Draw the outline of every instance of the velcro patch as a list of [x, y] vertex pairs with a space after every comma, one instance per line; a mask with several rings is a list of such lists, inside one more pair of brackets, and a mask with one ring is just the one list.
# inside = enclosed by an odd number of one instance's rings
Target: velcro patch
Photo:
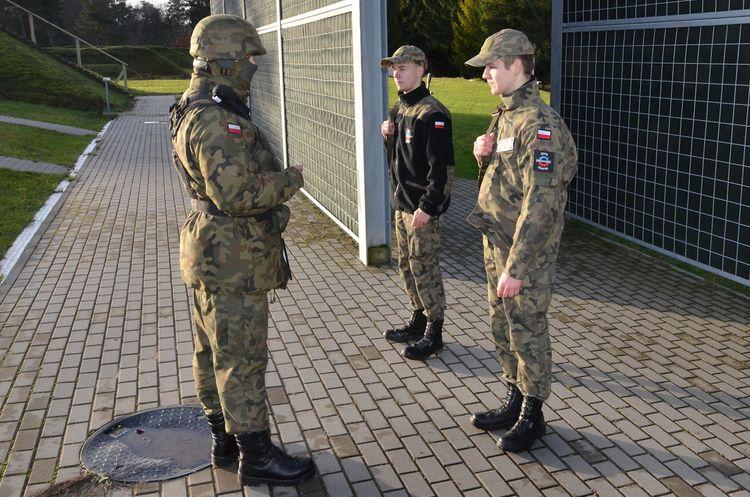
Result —
[[445, 122], [441, 121], [435, 121], [435, 128], [440, 129], [446, 128], [445, 127]]
[[551, 140], [552, 135], [550, 130], [540, 129], [539, 129], [537, 133], [537, 139], [544, 140]]
[[545, 151], [535, 151], [533, 171], [537, 172], [548, 173], [554, 172], [554, 153]]
[[228, 124], [227, 128], [229, 133], [238, 135], [242, 133], [242, 129], [239, 125], [235, 124]]

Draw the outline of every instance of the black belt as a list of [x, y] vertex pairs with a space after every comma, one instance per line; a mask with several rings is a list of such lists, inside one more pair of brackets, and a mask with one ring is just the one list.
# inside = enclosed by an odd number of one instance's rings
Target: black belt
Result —
[[253, 218], [259, 221], [263, 220], [267, 220], [271, 217], [268, 212], [261, 214], [255, 215], [235, 216], [231, 216], [224, 212], [218, 209], [216, 205], [209, 201], [193, 198], [191, 201], [191, 205], [194, 210], [209, 215], [219, 217], [246, 218]]

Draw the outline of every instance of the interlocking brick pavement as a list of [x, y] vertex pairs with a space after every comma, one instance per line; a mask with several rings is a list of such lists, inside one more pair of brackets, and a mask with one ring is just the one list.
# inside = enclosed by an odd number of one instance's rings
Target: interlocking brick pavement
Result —
[[[750, 322], [748, 299], [706, 284], [654, 259], [572, 229], [566, 233], [549, 318], [554, 347], [555, 380], [547, 408], [548, 434], [526, 454], [502, 454], [494, 444], [497, 435], [478, 431], [469, 424], [470, 412], [495, 407], [504, 391], [489, 331], [480, 237], [464, 220], [476, 193], [474, 181], [458, 181], [446, 226], [442, 258], [448, 300], [446, 350], [425, 364], [403, 362], [399, 348], [383, 340], [381, 333], [409, 316], [395, 267], [365, 268], [357, 261], [355, 245], [300, 195], [290, 203], [294, 214], [286, 236], [295, 278], [271, 305], [270, 358], [267, 378], [274, 436], [289, 452], [313, 454], [321, 475], [296, 488], [239, 488], [231, 472], [207, 470], [168, 482], [113, 490], [110, 495], [183, 496], [223, 495], [440, 496], [591, 496], [747, 496], [750, 483], [750, 361], [748, 357]], [[0, 287], [0, 485], [0, 497], [27, 495], [54, 480], [65, 480], [78, 472], [80, 446], [91, 432], [115, 417], [149, 407], [196, 403], [191, 367], [192, 330], [189, 295], [178, 274], [178, 231], [188, 206], [170, 162], [166, 112], [171, 97], [139, 98], [135, 110], [118, 117], [18, 269]]]

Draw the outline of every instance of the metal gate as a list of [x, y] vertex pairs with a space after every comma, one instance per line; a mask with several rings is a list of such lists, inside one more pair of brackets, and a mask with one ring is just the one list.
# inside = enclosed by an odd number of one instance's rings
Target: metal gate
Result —
[[570, 190], [569, 212], [575, 217], [621, 235], [646, 246], [750, 286], [750, 163], [748, 126], [750, 109], [750, 0], [712, 2], [645, 0], [623, 2], [619, 0], [555, 0], [553, 4], [552, 76], [553, 104], [570, 126], [579, 148], [579, 173]]
[[379, 59], [386, 50], [385, 0], [211, 0], [211, 13], [228, 13], [246, 18], [256, 26], [268, 54], [258, 58], [259, 68], [253, 81], [251, 104], [253, 120], [266, 133], [277, 157], [287, 166], [299, 161], [305, 165], [305, 194], [359, 244], [359, 257], [366, 264], [378, 264], [390, 261], [390, 211], [385, 154], [380, 136], [380, 124], [385, 117], [387, 98], [384, 74], [379, 65]]

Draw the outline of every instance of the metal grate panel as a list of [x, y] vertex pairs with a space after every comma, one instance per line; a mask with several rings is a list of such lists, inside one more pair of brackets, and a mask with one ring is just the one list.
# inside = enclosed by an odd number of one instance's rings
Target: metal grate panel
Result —
[[710, 0], [706, 1], [682, 0], [564, 0], [563, 19], [565, 23], [598, 21], [680, 15], [717, 13], [741, 10], [750, 8], [750, 0]]
[[302, 162], [305, 166], [305, 189], [349, 229], [354, 233], [358, 232], [356, 149], [351, 14], [347, 13], [283, 30], [282, 35], [284, 50], [286, 109], [289, 162]]
[[257, 28], [274, 23], [277, 19], [277, 13], [276, 0], [244, 0], [246, 9], [246, 18]]
[[291, 17], [307, 13], [323, 7], [338, 3], [340, 0], [281, 0], [282, 12], [282, 18], [287, 19]]
[[579, 149], [579, 173], [571, 186], [569, 209], [575, 215], [665, 251], [670, 252], [740, 280], [750, 280], [750, 163], [748, 130], [750, 110], [750, 25], [703, 26], [587, 32], [563, 32], [561, 112], [576, 138]]
[[251, 98], [252, 121], [259, 127], [267, 138], [277, 159], [283, 162], [283, 132], [281, 120], [281, 95], [278, 50], [278, 40], [277, 31], [260, 34], [261, 42], [267, 51], [266, 55], [255, 57], [259, 67], [252, 81]]

